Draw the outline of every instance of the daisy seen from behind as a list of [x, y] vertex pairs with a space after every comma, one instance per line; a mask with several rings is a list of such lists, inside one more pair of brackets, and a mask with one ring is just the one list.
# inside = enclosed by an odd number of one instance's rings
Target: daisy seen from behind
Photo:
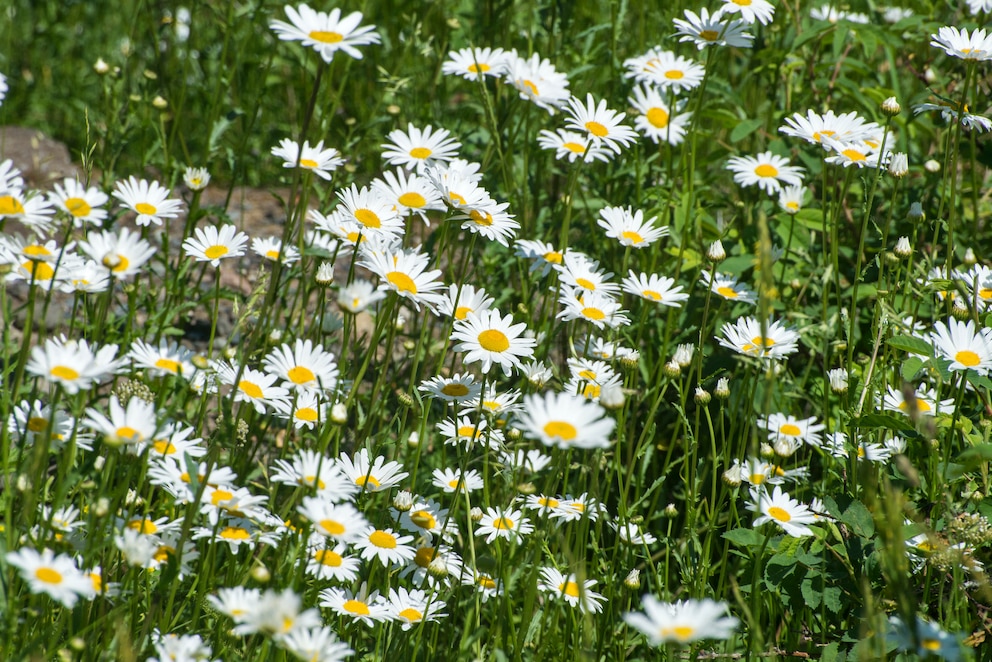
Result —
[[355, 47], [379, 43], [380, 37], [375, 31], [375, 26], [359, 26], [363, 17], [360, 12], [353, 12], [342, 18], [340, 9], [334, 8], [329, 13], [315, 11], [305, 4], [300, 4], [297, 10], [289, 5], [285, 5], [285, 11], [290, 23], [278, 20], [270, 21], [270, 27], [282, 41], [301, 41], [303, 45], [314, 49], [326, 63], [330, 63], [335, 55], [340, 50], [357, 59], [362, 59], [363, 54]]
[[164, 219], [176, 218], [182, 210], [182, 201], [168, 198], [170, 190], [161, 186], [156, 182], [151, 182], [131, 176], [127, 181], [119, 181], [112, 195], [122, 202], [123, 206], [137, 214], [136, 223], [140, 226], [147, 226], [151, 224], [161, 226]]
[[499, 365], [506, 377], [510, 376], [514, 368], [520, 368], [521, 358], [528, 358], [533, 356], [536, 341], [523, 335], [527, 329], [526, 323], [513, 324], [512, 315], [501, 316], [497, 308], [476, 313], [468, 313], [465, 320], [456, 320], [450, 340], [461, 341], [454, 347], [455, 351], [467, 353], [463, 360], [467, 363], [481, 362], [481, 372], [488, 373], [495, 363]]
[[732, 636], [739, 623], [738, 618], [727, 616], [727, 605], [709, 599], [680, 601], [673, 603], [663, 603], [649, 594], [642, 597], [641, 606], [645, 612], [626, 612], [622, 618], [630, 626], [641, 632], [647, 637], [650, 644], [656, 646], [670, 642], [686, 644], [703, 639], [712, 639], [725, 640]]

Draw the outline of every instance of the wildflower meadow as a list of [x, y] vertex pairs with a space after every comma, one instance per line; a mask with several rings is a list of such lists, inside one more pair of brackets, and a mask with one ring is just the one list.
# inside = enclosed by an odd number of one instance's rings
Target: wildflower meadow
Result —
[[[284, 5], [270, 0], [71, 2], [11, 0], [0, 10], [0, 608], [0, 660], [786, 660], [992, 660], [992, 483], [992, 1], [620, 0], [342, 1]], [[71, 172], [47, 178], [45, 159], [5, 143], [13, 127], [27, 127], [68, 145]]]

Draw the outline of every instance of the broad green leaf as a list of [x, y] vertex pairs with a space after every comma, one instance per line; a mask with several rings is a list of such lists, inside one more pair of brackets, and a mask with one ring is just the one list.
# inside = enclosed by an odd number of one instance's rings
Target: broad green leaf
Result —
[[911, 356], [902, 362], [900, 373], [902, 377], [905, 381], [913, 381], [923, 367], [924, 363], [923, 360], [916, 356]]
[[730, 133], [729, 140], [732, 144], [738, 142], [746, 137], [763, 125], [765, 120], [761, 119], [742, 120]]
[[723, 533], [723, 537], [735, 544], [746, 547], [755, 547], [760, 545], [763, 540], [763, 536], [753, 529], [740, 527]]
[[864, 538], [870, 538], [874, 533], [875, 529], [873, 519], [869, 510], [859, 501], [853, 501], [843, 513], [841, 517], [841, 521], [848, 525], [855, 534]]
[[932, 349], [930, 345], [921, 339], [907, 335], [899, 335], [888, 338], [887, 343], [890, 347], [925, 356], [932, 356]]
[[875, 413], [877, 414], [868, 414], [852, 421], [853, 426], [861, 428], [884, 428], [899, 431], [910, 431], [915, 429], [909, 420], [903, 417], [887, 414]]

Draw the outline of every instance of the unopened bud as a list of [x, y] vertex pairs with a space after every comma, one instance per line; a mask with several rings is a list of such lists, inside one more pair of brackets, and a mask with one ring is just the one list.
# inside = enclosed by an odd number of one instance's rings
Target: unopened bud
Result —
[[897, 115], [901, 112], [901, 107], [896, 98], [893, 96], [884, 100], [881, 106], [882, 113], [889, 117], [893, 117]]
[[759, 456], [765, 459], [769, 459], [773, 457], [775, 453], [770, 443], [764, 442], [759, 445]]
[[678, 363], [673, 360], [666, 363], [663, 369], [665, 375], [671, 378], [675, 378], [679, 377], [681, 373], [681, 369]]
[[838, 368], [829, 371], [827, 376], [832, 391], [836, 393], [845, 393], [848, 389], [848, 374], [846, 369], [842, 368]]
[[715, 388], [714, 394], [718, 399], [725, 400], [730, 397], [729, 379], [725, 377], [720, 377]]
[[102, 56], [94, 63], [93, 67], [95, 72], [100, 75], [105, 75], [110, 71], [110, 67], [107, 62], [102, 59]]
[[99, 497], [94, 507], [94, 514], [99, 518], [105, 517], [109, 512], [110, 502], [107, 497]]
[[440, 579], [445, 577], [449, 574], [448, 567], [444, 560], [440, 556], [436, 556], [429, 564], [427, 569], [429, 574], [434, 577]]
[[633, 568], [628, 574], [624, 580], [624, 584], [628, 589], [633, 590], [639, 589], [641, 585], [640, 576], [640, 572], [637, 568]]
[[913, 202], [911, 205], [907, 215], [908, 220], [915, 223], [919, 223], [926, 220], [926, 216], [924, 211], [920, 202]]
[[778, 438], [773, 445], [773, 449], [776, 455], [783, 457], [789, 457], [794, 454], [797, 449], [796, 445], [792, 440], [784, 438]]
[[278, 328], [274, 328], [269, 332], [268, 339], [271, 344], [275, 344], [280, 342], [283, 336], [282, 330]]
[[673, 359], [680, 367], [684, 369], [691, 366], [694, 350], [694, 346], [691, 344], [685, 343], [687, 344], [679, 344], [676, 348]]
[[259, 562], [257, 562], [252, 568], [250, 572], [252, 578], [259, 583], [268, 583], [271, 578], [271, 573], [265, 565]]
[[958, 320], [965, 321], [971, 318], [970, 312], [964, 302], [959, 299], [954, 299], [951, 311], [951, 315]]
[[924, 71], [924, 78], [929, 85], [937, 81], [937, 75], [931, 67], [926, 67]]
[[478, 507], [473, 507], [470, 511], [470, 517], [473, 522], [480, 522], [483, 516], [483, 511]]
[[898, 240], [893, 250], [894, 254], [898, 257], [904, 259], [910, 258], [912, 256], [913, 250], [910, 244], [908, 237], [902, 235]]
[[707, 251], [706, 256], [709, 261], [715, 264], [719, 263], [726, 259], [727, 255], [721, 241], [717, 240], [710, 245]]
[[416, 448], [420, 443], [420, 437], [418, 431], [412, 431], [407, 438], [407, 445], [412, 448]]
[[966, 249], [963, 259], [963, 263], [967, 266], [974, 266], [977, 262], [977, 258], [973, 249], [970, 247]]
[[347, 423], [348, 417], [348, 412], [346, 406], [342, 403], [339, 402], [334, 404], [331, 409], [331, 421], [340, 425]]
[[223, 356], [228, 359], [234, 359], [237, 355], [237, 348], [233, 346], [227, 345], [222, 351]]
[[108, 252], [101, 258], [101, 264], [108, 269], [112, 271], [120, 266], [122, 262], [120, 255], [114, 252]]
[[414, 406], [414, 400], [408, 393], [404, 392], [397, 392], [397, 398], [401, 405], [408, 408]]
[[679, 513], [677, 508], [674, 503], [668, 503], [663, 512], [663, 516], [667, 518], [673, 518], [677, 517]]
[[711, 396], [709, 392], [704, 389], [700, 387], [695, 387], [694, 400], [697, 404], [706, 406], [711, 400]]
[[163, 110], [168, 107], [168, 102], [163, 96], [158, 95], [152, 100], [152, 104], [156, 109]]
[[600, 404], [607, 409], [619, 409], [623, 407], [625, 402], [625, 398], [622, 387], [616, 384], [610, 384], [602, 389], [600, 395]]
[[723, 473], [722, 478], [725, 483], [732, 487], [736, 487], [740, 485], [742, 481], [742, 470], [740, 464], [735, 464]]
[[639, 354], [635, 352], [635, 353], [624, 354], [619, 360], [621, 366], [626, 369], [631, 370], [638, 368]]
[[407, 512], [412, 509], [413, 502], [412, 493], [408, 490], [400, 490], [393, 499], [393, 505], [396, 510], [402, 512]]
[[893, 155], [888, 166], [888, 171], [894, 178], [903, 178], [909, 173], [908, 157], [906, 153], [902, 152], [898, 152]]
[[319, 266], [315, 275], [315, 280], [318, 285], [327, 286], [334, 282], [334, 267], [332, 263], [328, 262], [322, 262]]
[[938, 173], [941, 169], [941, 165], [938, 160], [932, 159], [928, 159], [924, 164], [924, 168], [927, 172], [932, 173]]
[[521, 494], [526, 495], [530, 495], [535, 494], [537, 490], [536, 485], [532, 482], [526, 482], [517, 485], [516, 490]]

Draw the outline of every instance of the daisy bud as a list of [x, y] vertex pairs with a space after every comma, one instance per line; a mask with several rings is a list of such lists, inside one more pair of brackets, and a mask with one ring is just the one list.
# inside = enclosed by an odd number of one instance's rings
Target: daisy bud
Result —
[[57, 655], [57, 659], [61, 662], [72, 662], [75, 656], [72, 650], [67, 648], [63, 648], [58, 650]]
[[473, 507], [470, 511], [470, 517], [473, 522], [480, 522], [484, 514], [480, 507]]
[[639, 353], [635, 352], [631, 352], [620, 357], [620, 363], [623, 368], [630, 370], [637, 368], [639, 359]]
[[386, 111], [388, 114], [395, 115], [399, 114], [401, 111], [401, 107], [395, 104], [391, 104], [386, 107]]
[[760, 444], [759, 449], [759, 456], [766, 459], [772, 458], [775, 454], [771, 444], [765, 442]]
[[414, 400], [407, 392], [397, 392], [397, 398], [402, 406], [409, 408], [414, 406]]
[[106, 61], [105, 62], [101, 56], [94, 64], [93, 67], [95, 72], [100, 75], [105, 75], [110, 71], [110, 67]]
[[345, 404], [340, 402], [333, 405], [331, 409], [331, 419], [334, 423], [343, 425], [348, 421], [348, 414]]
[[643, 523], [644, 519], [642, 515], [634, 515], [629, 518], [629, 522], [634, 525], [639, 525]]
[[201, 191], [207, 186], [210, 180], [210, 174], [205, 168], [187, 167], [184, 172], [184, 182], [189, 189], [193, 191]]
[[963, 263], [967, 266], [971, 267], [977, 263], [977, 259], [973, 249], [970, 247], [966, 249], [965, 254], [963, 258]]
[[958, 320], [965, 321], [970, 319], [970, 313], [965, 303], [959, 299], [955, 299], [952, 306], [951, 315]]
[[406, 319], [401, 315], [397, 315], [396, 319], [394, 321], [394, 327], [396, 331], [403, 331]]
[[438, 555], [428, 564], [428, 573], [432, 576], [439, 579], [445, 577], [449, 574], [447, 564]]
[[535, 494], [537, 490], [536, 485], [532, 482], [526, 482], [517, 485], [516, 488], [517, 492], [526, 496], [530, 495]]
[[70, 647], [74, 650], [79, 651], [85, 650], [86, 646], [86, 641], [81, 637], [73, 637], [69, 643]]
[[413, 430], [409, 435], [407, 439], [407, 445], [412, 448], [419, 446], [420, 442], [419, 432]]
[[629, 589], [633, 591], [639, 589], [641, 585], [640, 576], [640, 571], [634, 567], [628, 574], [624, 580], [624, 585]]
[[704, 389], [700, 387], [695, 387], [694, 400], [697, 404], [706, 406], [711, 400], [711, 394]]
[[237, 348], [233, 346], [226, 346], [222, 351], [223, 356], [227, 359], [234, 359], [237, 355]]
[[726, 259], [727, 255], [721, 241], [717, 240], [710, 245], [707, 251], [706, 256], [709, 261], [715, 264], [719, 263]]
[[723, 473], [722, 477], [725, 483], [732, 487], [736, 487], [740, 485], [742, 481], [742, 468], [740, 464], [735, 464]]
[[926, 220], [926, 216], [924, 211], [920, 202], [913, 202], [911, 205], [907, 215], [908, 220], [915, 223], [919, 223]]
[[270, 332], [268, 337], [270, 344], [276, 344], [280, 342], [283, 336], [282, 330], [278, 328], [273, 328]]
[[413, 500], [411, 490], [402, 490], [397, 493], [393, 500], [393, 505], [396, 510], [402, 512], [408, 512], [413, 507]]
[[924, 168], [927, 172], [932, 173], [938, 173], [941, 169], [941, 164], [937, 160], [933, 159], [928, 159], [924, 164]]
[[901, 107], [895, 97], [891, 96], [883, 101], [881, 105], [882, 113], [889, 117], [893, 117], [897, 115], [901, 112]]
[[905, 177], [908, 173], [908, 157], [906, 153], [902, 152], [898, 152], [893, 155], [889, 163], [888, 170], [889, 174], [897, 178]]
[[722, 400], [726, 400], [730, 396], [729, 379], [725, 377], [721, 377], [718, 381], [714, 393], [716, 397]]
[[252, 568], [250, 572], [251, 577], [256, 581], [260, 583], [268, 583], [271, 578], [271, 573], [265, 565], [259, 562], [257, 562]]
[[663, 516], [670, 519], [678, 516], [678, 510], [674, 503], [670, 503], [663, 509]]
[[908, 258], [912, 256], [913, 250], [909, 242], [908, 236], [901, 236], [896, 243], [894, 250], [895, 255], [904, 259]]
[[676, 378], [680, 376], [681, 372], [681, 368], [676, 361], [673, 360], [666, 363], [663, 369], [665, 375], [671, 378]]
[[318, 268], [315, 277], [315, 281], [320, 285], [325, 287], [333, 283], [334, 279], [334, 267], [332, 263], [328, 262], [322, 262]]
[[[99, 497], [95, 505], [94, 512], [99, 519], [105, 517], [109, 512], [110, 500], [106, 497]], [[103, 459], [102, 456], [96, 459]]]
[[513, 441], [517, 441], [522, 437], [522, 433], [519, 429], [515, 428], [511, 428], [506, 431], [505, 435], [508, 440]]
[[831, 389], [836, 393], [845, 393], [848, 389], [848, 374], [845, 368], [838, 368], [829, 371], [827, 376]]
[[937, 74], [929, 67], [927, 67], [924, 72], [924, 79], [930, 84], [934, 83], [937, 79]]
[[788, 439], [783, 439], [779, 438], [773, 445], [773, 449], [776, 455], [783, 457], [790, 457], [797, 449], [795, 443]]
[[674, 354], [673, 359], [681, 368], [685, 369], [691, 366], [694, 350], [694, 345], [686, 343], [678, 345]]
[[163, 110], [168, 107], [168, 102], [163, 96], [158, 95], [152, 100], [152, 104], [156, 109]]
[[625, 402], [625, 396], [622, 388], [618, 385], [612, 384], [602, 389], [600, 396], [600, 404], [607, 409], [619, 409], [623, 407]]
[[18, 491], [24, 493], [32, 489], [33, 485], [29, 477], [25, 474], [19, 474], [17, 478], [16, 485]]

